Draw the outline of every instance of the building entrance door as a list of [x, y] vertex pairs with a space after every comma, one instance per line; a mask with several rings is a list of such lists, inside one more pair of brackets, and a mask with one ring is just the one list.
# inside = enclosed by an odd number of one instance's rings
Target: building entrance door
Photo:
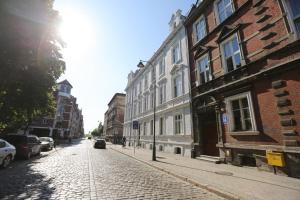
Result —
[[203, 113], [202, 113], [200, 117], [200, 132], [202, 140], [203, 153], [204, 155], [215, 156], [219, 156], [219, 151], [216, 145], [218, 142], [218, 135], [217, 128], [216, 115], [215, 111], [211, 111]]

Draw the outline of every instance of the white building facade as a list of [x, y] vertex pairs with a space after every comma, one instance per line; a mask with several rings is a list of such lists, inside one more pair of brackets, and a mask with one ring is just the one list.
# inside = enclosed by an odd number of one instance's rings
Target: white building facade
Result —
[[[127, 145], [138, 145], [142, 148], [149, 149], [153, 149], [153, 139], [155, 130], [156, 146], [156, 151], [166, 152], [170, 153], [179, 154], [183, 156], [191, 156], [192, 137], [192, 131], [190, 101], [190, 88], [187, 45], [187, 38], [183, 22], [185, 18], [179, 9], [172, 17], [169, 24], [170, 28], [170, 34], [149, 61], [145, 62], [145, 66], [135, 71], [129, 73], [127, 86], [125, 90], [126, 92], [124, 124], [124, 128], [123, 133], [127, 140]], [[138, 121], [139, 126], [135, 131], [132, 127], [132, 121]], [[155, 107], [155, 121], [154, 118], [154, 105]]]

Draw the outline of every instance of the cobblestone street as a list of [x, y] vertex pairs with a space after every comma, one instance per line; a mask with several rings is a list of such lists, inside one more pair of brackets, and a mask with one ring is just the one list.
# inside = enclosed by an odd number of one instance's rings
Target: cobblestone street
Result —
[[40, 158], [35, 158], [29, 161], [18, 160], [13, 163], [10, 168], [4, 170], [0, 170], [0, 199], [223, 199], [208, 191], [199, 188], [152, 168], [133, 159], [112, 150], [108, 147], [106, 150], [100, 149], [93, 149], [91, 141], [83, 140], [75, 144], [49, 152], [44, 153]]

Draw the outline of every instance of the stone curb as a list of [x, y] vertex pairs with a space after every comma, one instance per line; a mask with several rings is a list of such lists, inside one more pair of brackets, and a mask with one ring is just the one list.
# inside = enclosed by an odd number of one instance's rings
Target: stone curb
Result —
[[132, 158], [136, 160], [154, 168], [160, 171], [164, 172], [181, 180], [189, 183], [193, 185], [202, 189], [208, 190], [210, 192], [214, 193], [219, 196], [229, 200], [240, 200], [241, 198], [237, 196], [227, 192], [223, 191], [219, 189], [213, 188], [213, 187], [206, 184], [202, 184], [197, 181], [187, 177], [180, 175], [177, 174], [160, 167], [158, 167], [154, 165], [149, 162], [142, 160], [123, 152], [111, 147], [109, 148], [117, 152]]

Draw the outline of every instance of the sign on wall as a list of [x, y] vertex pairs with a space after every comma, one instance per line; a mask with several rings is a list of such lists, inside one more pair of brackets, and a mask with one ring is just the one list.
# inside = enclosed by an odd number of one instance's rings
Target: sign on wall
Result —
[[227, 114], [223, 114], [222, 117], [223, 124], [226, 125], [228, 124], [228, 115]]
[[132, 123], [133, 129], [138, 129], [139, 128], [139, 124], [138, 121], [134, 121], [132, 122], [133, 124]]

